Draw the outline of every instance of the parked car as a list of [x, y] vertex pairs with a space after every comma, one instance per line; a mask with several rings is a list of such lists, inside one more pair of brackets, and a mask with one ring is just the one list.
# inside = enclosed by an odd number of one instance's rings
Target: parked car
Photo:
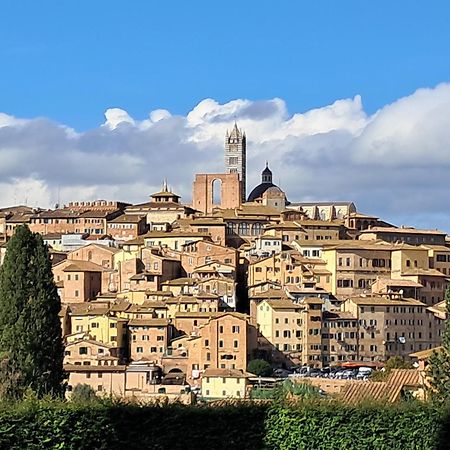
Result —
[[286, 378], [293, 373], [292, 371], [285, 369], [275, 369], [273, 372], [273, 376], [277, 378]]

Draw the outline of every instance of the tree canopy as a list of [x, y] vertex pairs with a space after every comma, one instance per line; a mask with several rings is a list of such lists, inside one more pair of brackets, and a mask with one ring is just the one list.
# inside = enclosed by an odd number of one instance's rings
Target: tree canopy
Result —
[[247, 371], [254, 374], [258, 376], [269, 376], [272, 374], [273, 370], [271, 366], [267, 361], [260, 359], [253, 359], [255, 360], [251, 360], [248, 364]]
[[450, 397], [450, 321], [448, 315], [448, 311], [450, 311], [450, 288], [447, 288], [445, 296], [445, 303], [447, 315], [442, 340], [442, 347], [439, 351], [435, 350], [429, 358], [427, 372], [429, 378], [430, 388], [430, 393], [432, 400], [441, 403], [449, 401]]
[[51, 264], [47, 248], [39, 234], [31, 232], [27, 226], [19, 226], [8, 243], [3, 264], [0, 270], [0, 350], [3, 362], [3, 370], [16, 379], [16, 390], [10, 394], [17, 397], [27, 389], [31, 389], [37, 396], [49, 395], [60, 395], [63, 391], [63, 344], [59, 315], [61, 304], [53, 278]]

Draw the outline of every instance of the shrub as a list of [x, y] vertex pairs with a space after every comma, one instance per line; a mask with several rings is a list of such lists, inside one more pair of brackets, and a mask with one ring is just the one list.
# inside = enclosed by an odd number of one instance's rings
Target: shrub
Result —
[[72, 393], [71, 400], [74, 402], [82, 403], [83, 402], [91, 402], [98, 399], [94, 390], [90, 385], [84, 384], [77, 384], [74, 388]]
[[270, 364], [266, 361], [262, 359], [254, 359], [249, 362], [247, 367], [247, 371], [257, 376], [261, 376], [263, 377], [272, 375], [273, 371], [273, 370]]

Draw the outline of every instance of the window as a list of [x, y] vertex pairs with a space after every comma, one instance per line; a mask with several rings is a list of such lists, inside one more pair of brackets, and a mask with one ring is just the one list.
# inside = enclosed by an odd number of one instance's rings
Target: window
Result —
[[88, 353], [88, 348], [86, 347], [80, 347], [79, 350], [79, 354], [82, 355], [87, 355]]
[[99, 328], [99, 323], [94, 322], [91, 324], [92, 328]]
[[209, 340], [207, 339], [205, 339], [204, 343], [205, 347], [208, 347], [209, 345]]
[[75, 297], [79, 297], [79, 291], [77, 290], [75, 290], [74, 295]]
[[232, 333], [239, 333], [240, 331], [240, 327], [238, 326], [232, 326]]
[[143, 347], [137, 347], [136, 350], [137, 353], [143, 353]]
[[97, 391], [99, 392], [103, 391], [103, 386], [102, 385], [98, 385], [97, 387]]
[[157, 347], [150, 347], [150, 352], [152, 353], [156, 353], [157, 351]]
[[98, 373], [98, 378], [103, 378], [103, 374], [102, 373]]
[[224, 344], [223, 340], [219, 340], [219, 347], [222, 348], [223, 348]]
[[238, 348], [239, 345], [238, 340], [234, 340], [233, 342], [233, 346], [234, 348]]

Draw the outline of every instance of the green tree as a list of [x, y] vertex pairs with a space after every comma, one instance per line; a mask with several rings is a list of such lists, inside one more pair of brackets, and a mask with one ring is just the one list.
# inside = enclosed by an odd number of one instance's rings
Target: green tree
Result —
[[98, 398], [94, 390], [90, 385], [84, 384], [77, 384], [74, 388], [72, 393], [71, 400], [74, 402], [84, 403], [85, 402], [90, 402], [98, 400]]
[[432, 400], [441, 403], [448, 401], [450, 397], [450, 321], [448, 315], [448, 311], [450, 311], [450, 288], [447, 288], [445, 296], [445, 303], [447, 315], [442, 341], [442, 348], [438, 351], [435, 350], [429, 358], [428, 363], [427, 374], [429, 378], [429, 390]]
[[61, 302], [53, 278], [48, 252], [40, 235], [31, 232], [27, 226], [20, 226], [8, 243], [3, 265], [0, 270], [0, 352], [8, 374], [13, 374], [16, 379], [16, 389], [9, 394], [14, 397], [20, 397], [26, 389], [30, 389], [39, 397], [46, 395], [60, 396], [63, 392], [63, 345], [60, 321], [58, 315], [61, 308]]
[[411, 362], [407, 362], [400, 356], [395, 356], [388, 359], [385, 365], [383, 370], [373, 371], [371, 377], [372, 381], [385, 381], [388, 377], [392, 369], [413, 369], [414, 367]]
[[267, 361], [260, 359], [254, 359], [249, 362], [247, 367], [247, 371], [256, 375], [257, 376], [268, 376], [272, 375], [273, 370], [271, 366]]

